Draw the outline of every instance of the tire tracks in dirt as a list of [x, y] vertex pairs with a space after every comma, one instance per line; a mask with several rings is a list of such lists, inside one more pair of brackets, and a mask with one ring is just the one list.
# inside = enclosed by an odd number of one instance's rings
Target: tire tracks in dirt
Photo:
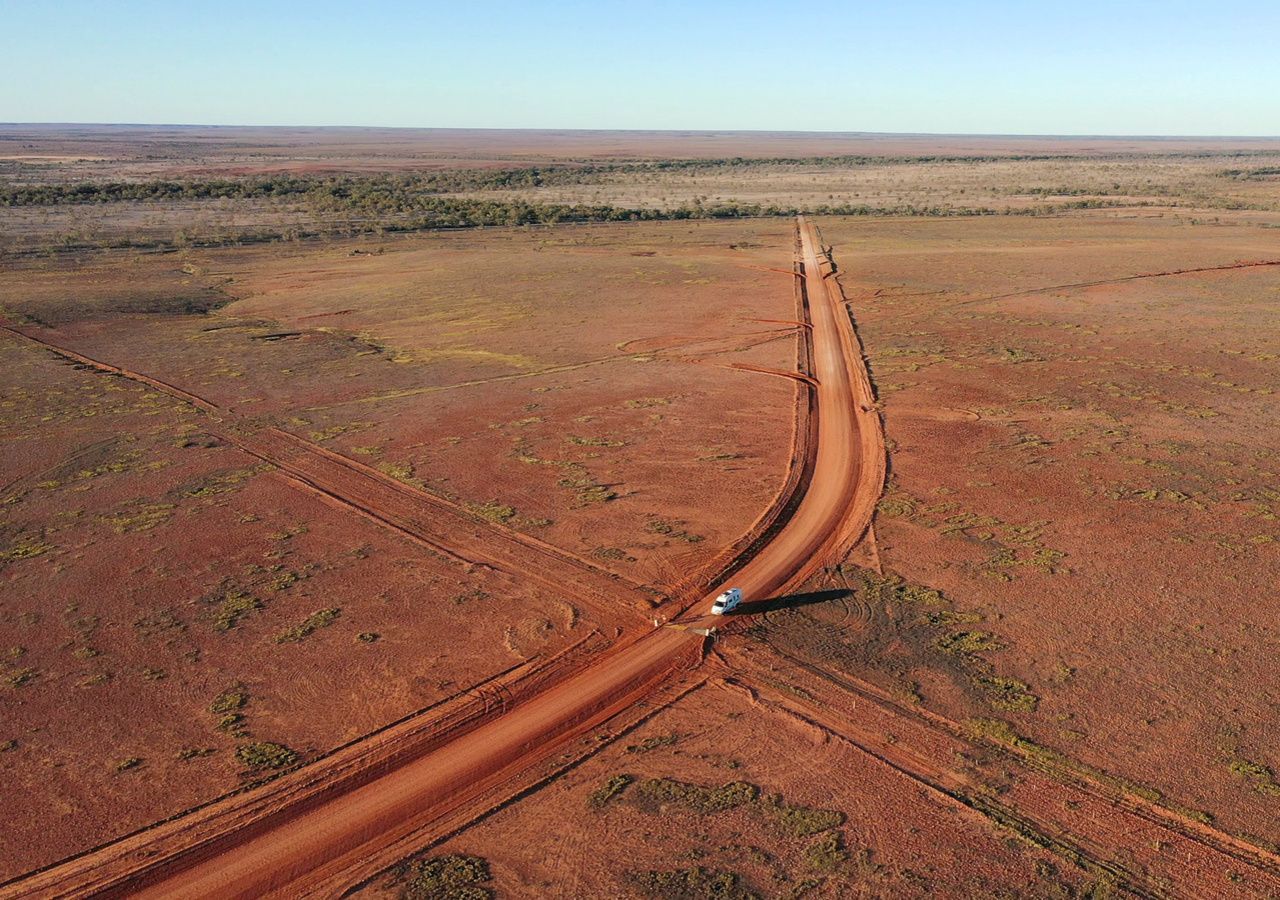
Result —
[[812, 474], [817, 442], [817, 380], [813, 377], [814, 359], [811, 317], [800, 231], [797, 226], [794, 239], [792, 276], [794, 304], [798, 328], [795, 355], [795, 371], [806, 379], [795, 384], [790, 446], [792, 448], [783, 482], [765, 509], [740, 537], [695, 572], [673, 586], [669, 592], [675, 602], [684, 606], [695, 600], [703, 585], [722, 581], [770, 540], [790, 517], [807, 491]]
[[[399, 481], [379, 471], [274, 426], [258, 427], [208, 400], [168, 382], [92, 358], [2, 322], [0, 331], [35, 345], [89, 369], [134, 381], [189, 405], [206, 414], [206, 430], [244, 452], [274, 466], [285, 480], [314, 494], [330, 504], [384, 526], [438, 556], [466, 568], [485, 565], [531, 581], [557, 595], [567, 595], [596, 611], [608, 625], [640, 619], [640, 610], [657, 605], [653, 594], [641, 585], [595, 566], [589, 560], [525, 534], [480, 520], [455, 503]], [[605, 597], [619, 598], [622, 602], [602, 603]]]
[[[1221, 265], [1197, 267], [1150, 273], [1142, 273], [1108, 279], [1054, 285], [959, 301], [946, 305], [949, 308], [1042, 294], [1057, 291], [1110, 285], [1148, 279], [1255, 268], [1280, 266], [1280, 260], [1254, 260]], [[896, 296], [888, 299], [903, 299]]]
[[[1079, 772], [1061, 772], [1006, 744], [974, 739], [964, 726], [921, 707], [907, 707], [881, 689], [844, 673], [839, 674], [770, 646], [764, 654], [722, 649], [732, 681], [846, 740], [873, 758], [999, 825], [1089, 871], [1114, 879], [1118, 885], [1141, 896], [1198, 898], [1212, 896], [1253, 897], [1280, 894], [1280, 858], [1158, 804], [1111, 788]], [[1018, 782], [998, 793], [982, 783], [980, 759], [994, 751], [1002, 760], [1020, 765]], [[780, 665], [788, 668], [787, 683], [799, 685], [811, 699], [781, 693], [771, 685]], [[1247, 875], [1238, 887], [1224, 877], [1233, 868]], [[969, 771], [957, 765], [957, 759], [969, 760]]]

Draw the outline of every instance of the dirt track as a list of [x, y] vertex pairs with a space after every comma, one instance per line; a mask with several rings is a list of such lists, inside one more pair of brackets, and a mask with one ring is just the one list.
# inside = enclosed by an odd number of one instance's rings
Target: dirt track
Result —
[[[984, 793], [979, 768], [959, 766], [957, 761], [981, 759], [978, 740], [964, 725], [921, 707], [908, 706], [879, 688], [844, 673], [838, 674], [776, 649], [765, 659], [730, 649], [725, 678], [748, 687], [770, 705], [790, 711], [834, 737], [847, 741], [883, 764], [970, 812], [1017, 830], [1096, 871], [1102, 871], [1128, 893], [1141, 897], [1278, 896], [1280, 873], [1275, 856], [1167, 808], [1104, 784], [1079, 771], [1057, 771], [1047, 761], [1034, 759], [1007, 745], [995, 745], [1021, 762], [1013, 788], [1001, 795]], [[786, 684], [802, 687], [806, 696], [783, 693], [776, 688], [778, 672], [785, 672]], [[1248, 882], [1224, 882], [1223, 873], [1236, 867], [1248, 872]]]
[[[332, 894], [340, 892], [379, 850], [410, 836], [429, 838], [431, 824], [634, 702], [699, 652], [698, 643], [688, 631], [663, 628], [621, 645], [590, 667], [444, 745], [399, 763], [378, 778], [255, 818], [229, 816], [226, 832], [182, 847], [183, 819], [168, 824], [154, 849], [141, 835], [126, 846], [114, 845], [10, 886], [13, 895], [76, 895], [102, 891], [172, 897]], [[857, 338], [813, 225], [800, 221], [803, 268], [813, 324], [814, 374], [818, 381], [818, 436], [811, 488], [788, 523], [731, 580], [751, 597], [783, 593], [850, 548], [866, 531], [883, 482], [885, 466], [882, 432]], [[685, 623], [712, 624], [710, 617], [693, 617]]]
[[254, 457], [276, 467], [278, 474], [294, 485], [319, 496], [324, 501], [382, 525], [435, 554], [466, 567], [486, 566], [514, 573], [583, 604], [594, 606], [605, 624], [623, 623], [638, 617], [637, 610], [657, 603], [651, 593], [579, 556], [523, 533], [485, 523], [450, 501], [397, 480], [377, 470], [275, 427], [257, 427], [205, 398], [150, 376], [97, 360], [0, 321], [0, 332], [32, 342], [84, 367], [137, 382], [190, 405], [206, 414], [205, 430]]

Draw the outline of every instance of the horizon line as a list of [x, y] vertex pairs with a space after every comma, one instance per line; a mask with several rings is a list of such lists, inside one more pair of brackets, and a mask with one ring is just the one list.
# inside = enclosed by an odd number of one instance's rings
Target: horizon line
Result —
[[848, 131], [793, 129], [713, 128], [596, 128], [540, 126], [463, 126], [288, 124], [56, 121], [0, 121], [0, 129], [27, 127], [63, 128], [68, 127], [186, 129], [291, 129], [324, 130], [488, 132], [697, 135], [702, 136], [730, 134], [769, 135], [793, 135], [876, 138], [975, 138], [1100, 140], [1245, 140], [1280, 141], [1280, 134], [1263, 135], [1215, 134], [1152, 134], [1075, 132], [1053, 133], [1008, 132]]

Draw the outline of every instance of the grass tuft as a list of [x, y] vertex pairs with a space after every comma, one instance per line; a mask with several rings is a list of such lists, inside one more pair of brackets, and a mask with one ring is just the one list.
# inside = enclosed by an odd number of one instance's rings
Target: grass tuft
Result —
[[298, 761], [298, 753], [284, 745], [271, 742], [258, 741], [239, 745], [236, 750], [236, 758], [251, 770], [279, 769], [287, 767]]
[[687, 869], [668, 871], [629, 872], [627, 879], [642, 896], [656, 900], [756, 900], [757, 895], [743, 887], [741, 877], [735, 872], [711, 870], [697, 866]]
[[812, 808], [787, 804], [780, 795], [771, 795], [760, 804], [761, 811], [778, 829], [789, 836], [800, 837], [807, 837], [841, 826], [845, 820], [844, 814], [834, 810]]
[[759, 795], [759, 787], [743, 782], [731, 782], [718, 787], [705, 787], [666, 778], [645, 780], [636, 790], [636, 798], [642, 805], [660, 808], [668, 806], [678, 806], [700, 814], [718, 813], [754, 803]]
[[419, 861], [410, 867], [408, 881], [400, 892], [403, 900], [486, 900], [494, 896], [494, 891], [484, 886], [492, 877], [488, 862], [479, 856], [449, 855]]
[[214, 628], [218, 631], [228, 631], [236, 627], [242, 618], [249, 613], [263, 606], [262, 602], [253, 596], [240, 591], [232, 591], [225, 594], [216, 608], [214, 618]]
[[610, 778], [589, 795], [588, 804], [592, 809], [600, 809], [607, 805], [626, 790], [626, 788], [634, 782], [634, 777], [628, 774], [618, 774]]
[[330, 625], [339, 617], [341, 612], [340, 608], [334, 607], [320, 610], [313, 613], [301, 622], [276, 637], [276, 643], [281, 644], [302, 641], [316, 631]]
[[834, 871], [842, 865], [848, 858], [848, 854], [843, 845], [843, 838], [840, 832], [834, 829], [822, 834], [806, 847], [803, 854], [807, 866], [813, 869], [826, 872]]

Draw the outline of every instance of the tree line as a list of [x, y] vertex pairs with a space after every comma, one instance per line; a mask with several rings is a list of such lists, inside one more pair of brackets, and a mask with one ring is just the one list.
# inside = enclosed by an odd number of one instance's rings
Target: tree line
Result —
[[[705, 174], [724, 169], [734, 170], [767, 167], [818, 167], [845, 168], [874, 165], [963, 164], [1018, 161], [1073, 160], [1080, 157], [1064, 154], [1009, 155], [837, 156], [636, 160], [603, 163], [586, 161], [509, 168], [455, 169], [404, 174], [301, 176], [283, 174], [237, 178], [93, 182], [66, 184], [12, 184], [0, 186], [0, 207], [124, 202], [238, 200], [285, 198], [301, 199], [327, 208], [411, 208], [413, 196], [497, 190], [514, 190], [560, 185], [591, 184], [626, 176], [687, 172]], [[1263, 177], [1275, 174], [1276, 169], [1225, 170], [1228, 177]], [[1204, 154], [1178, 154], [1197, 158]], [[1221, 156], [1250, 155], [1245, 152]]]

